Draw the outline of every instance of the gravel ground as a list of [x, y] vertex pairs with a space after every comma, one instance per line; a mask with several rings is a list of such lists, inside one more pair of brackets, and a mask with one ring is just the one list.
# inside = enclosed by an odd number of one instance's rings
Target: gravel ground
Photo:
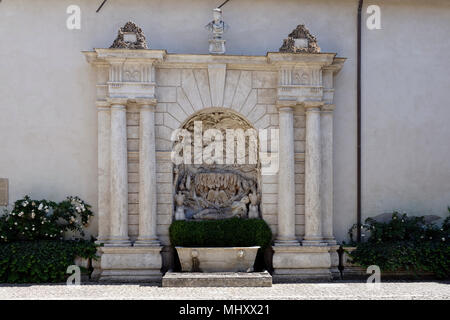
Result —
[[83, 284], [79, 286], [67, 286], [63, 284], [35, 285], [0, 285], [0, 299], [30, 299], [34, 300], [45, 299], [67, 300], [74, 299], [88, 300], [107, 299], [146, 299], [163, 300], [184, 299], [188, 300], [219, 299], [233, 300], [260, 299], [297, 299], [306, 300], [329, 299], [348, 299], [352, 300], [365, 299], [403, 299], [450, 300], [450, 282], [383, 282], [378, 289], [369, 289], [366, 283], [356, 282], [336, 282], [330, 283], [275, 284], [269, 288], [165, 288], [141, 284]]

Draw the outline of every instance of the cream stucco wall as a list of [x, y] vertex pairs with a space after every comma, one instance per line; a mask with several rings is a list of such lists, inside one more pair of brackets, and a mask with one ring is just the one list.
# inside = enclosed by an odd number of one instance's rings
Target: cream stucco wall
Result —
[[[172, 53], [207, 53], [207, 32], [203, 27], [211, 18], [211, 9], [222, 1], [128, 0], [108, 1], [99, 13], [95, 13], [100, 1], [76, 0], [15, 0], [0, 2], [0, 29], [2, 33], [0, 56], [0, 177], [10, 178], [10, 202], [27, 193], [34, 197], [61, 200], [66, 194], [78, 195], [96, 207], [97, 195], [97, 114], [95, 106], [95, 74], [80, 52], [95, 47], [110, 47], [118, 28], [131, 19], [143, 28], [152, 49], [165, 49]], [[383, 30], [363, 31], [363, 218], [397, 208], [417, 214], [426, 213], [445, 215], [446, 207], [450, 202], [450, 125], [449, 57], [450, 5], [449, 1], [395, 1], [379, 0], [366, 3], [381, 5]], [[356, 219], [356, 17], [357, 0], [281, 0], [233, 0], [224, 7], [224, 18], [231, 27], [227, 35], [227, 54], [265, 55], [267, 51], [277, 51], [286, 35], [299, 23], [304, 23], [317, 37], [323, 52], [335, 52], [348, 59], [343, 69], [336, 77], [334, 137], [334, 200], [336, 237], [341, 240], [345, 239], [347, 230]], [[81, 30], [70, 31], [65, 26], [67, 17], [66, 8], [72, 4], [80, 5], [82, 12]], [[94, 222], [90, 229], [95, 234], [96, 226]]]

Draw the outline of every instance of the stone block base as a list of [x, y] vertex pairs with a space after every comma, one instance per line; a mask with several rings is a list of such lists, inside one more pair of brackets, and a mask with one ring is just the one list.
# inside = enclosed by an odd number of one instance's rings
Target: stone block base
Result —
[[332, 279], [331, 270], [331, 258], [329, 252], [330, 248], [326, 246], [274, 246], [273, 265], [274, 270], [273, 275], [274, 282], [291, 282], [314, 281], [329, 281]]
[[100, 248], [99, 253], [101, 255], [99, 269], [93, 271], [98, 274], [99, 281], [118, 282], [143, 282], [160, 283], [162, 278], [161, 270], [162, 264], [161, 251], [162, 247], [156, 246], [154, 247], [104, 247]]
[[165, 287], [272, 287], [272, 276], [266, 271], [264, 272], [240, 273], [229, 272], [221, 273], [176, 273], [170, 272], [166, 273], [162, 279], [162, 286]]

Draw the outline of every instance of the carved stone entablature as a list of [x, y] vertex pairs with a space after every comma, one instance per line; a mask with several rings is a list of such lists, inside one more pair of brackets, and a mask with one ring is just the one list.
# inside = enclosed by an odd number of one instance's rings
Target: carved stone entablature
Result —
[[324, 97], [324, 70], [334, 64], [335, 56], [332, 54], [323, 53], [317, 54], [312, 54], [306, 53], [301, 55], [297, 55], [289, 53], [269, 53], [268, 56], [270, 62], [278, 66], [278, 100], [296, 101], [299, 103], [306, 101], [322, 101]]
[[134, 23], [129, 21], [123, 27], [119, 29], [118, 34], [116, 38], [110, 48], [131, 49], [148, 49], [146, 39], [144, 34], [141, 28]]
[[289, 34], [287, 38], [283, 40], [283, 44], [279, 50], [280, 52], [297, 53], [320, 53], [320, 48], [317, 43], [316, 39], [303, 24], [300, 24]]
[[113, 98], [127, 97], [132, 98], [155, 98], [155, 64], [163, 60], [166, 54], [165, 50], [153, 50], [107, 49], [95, 49], [97, 61], [102, 61], [108, 69], [108, 76], [105, 85], [107, 89], [107, 96]]

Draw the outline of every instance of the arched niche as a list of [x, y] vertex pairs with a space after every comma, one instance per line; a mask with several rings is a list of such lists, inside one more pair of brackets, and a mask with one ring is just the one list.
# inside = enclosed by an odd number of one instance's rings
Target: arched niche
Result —
[[[200, 111], [193, 115], [184, 122], [174, 143], [174, 149], [183, 161], [174, 165], [174, 181], [175, 201], [177, 210], [184, 210], [184, 217], [189, 220], [209, 220], [224, 219], [233, 217], [248, 218], [259, 218], [259, 204], [261, 197], [261, 167], [258, 156], [259, 148], [258, 132], [247, 120], [236, 112], [223, 108], [211, 108]], [[185, 157], [188, 152], [189, 156]]]

